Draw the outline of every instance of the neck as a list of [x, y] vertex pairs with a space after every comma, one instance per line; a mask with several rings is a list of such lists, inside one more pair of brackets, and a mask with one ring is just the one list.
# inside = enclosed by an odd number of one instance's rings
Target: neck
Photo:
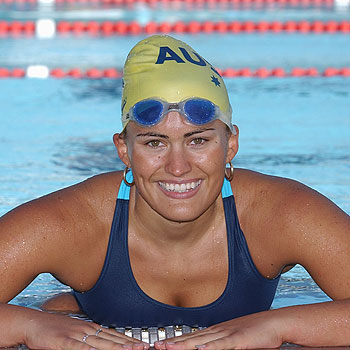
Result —
[[130, 231], [140, 239], [144, 240], [163, 248], [182, 249], [185, 247], [190, 248], [203, 239], [207, 234], [212, 233], [214, 227], [219, 227], [224, 221], [224, 213], [222, 201], [220, 193], [211, 206], [197, 218], [192, 221], [186, 222], [175, 222], [163, 217], [150, 207], [135, 190], [130, 196], [134, 200], [129, 202], [130, 207], [129, 212], [129, 224], [132, 223], [132, 229]]

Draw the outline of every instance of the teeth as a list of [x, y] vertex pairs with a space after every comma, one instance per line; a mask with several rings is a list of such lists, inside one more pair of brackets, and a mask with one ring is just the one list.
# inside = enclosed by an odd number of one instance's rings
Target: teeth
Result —
[[159, 185], [164, 189], [167, 191], [183, 193], [183, 192], [187, 192], [194, 189], [200, 185], [201, 181], [200, 179], [199, 181], [195, 182], [179, 184], [167, 183], [159, 182]]

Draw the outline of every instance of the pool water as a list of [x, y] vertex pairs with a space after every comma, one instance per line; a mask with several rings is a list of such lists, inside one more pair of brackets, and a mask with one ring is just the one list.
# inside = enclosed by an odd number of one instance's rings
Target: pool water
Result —
[[[77, 182], [97, 173], [124, 168], [113, 147], [111, 135], [121, 129], [120, 117], [121, 80], [52, 79], [0, 79], [1, 130], [0, 135], [0, 215], [21, 203]], [[245, 78], [225, 79], [234, 112], [234, 122], [240, 127], [240, 151], [233, 165], [301, 181], [326, 195], [345, 211], [350, 212], [349, 176], [350, 172], [350, 78], [305, 77], [301, 78]], [[350, 36], [338, 34], [306, 35], [295, 34], [207, 35], [179, 35], [217, 67], [282, 67], [287, 70], [294, 66], [315, 67], [320, 70], [328, 66], [349, 66], [350, 52]], [[46, 64], [52, 67], [122, 67], [127, 53], [141, 37], [137, 36], [98, 38], [92, 38], [82, 36], [40, 40], [33, 38], [0, 38], [0, 66], [16, 67], [32, 64]], [[317, 302], [329, 300], [300, 265], [282, 276], [273, 307]], [[11, 302], [36, 307], [49, 296], [68, 289], [48, 274], [43, 274]], [[271, 9], [264, 12], [264, 20], [299, 18], [343, 19], [344, 12], [326, 9], [283, 10]], [[152, 19], [156, 14], [147, 8], [115, 13], [115, 18]], [[38, 10], [21, 11], [6, 7], [5, 18], [37, 18]], [[202, 20], [209, 18], [213, 20], [229, 15], [224, 11], [200, 11], [195, 13]], [[257, 14], [252, 11], [231, 11], [232, 20], [242, 16], [256, 21]], [[159, 17], [178, 19], [184, 14], [163, 9]], [[49, 11], [57, 16], [72, 18], [72, 11]], [[92, 16], [94, 12], [81, 10], [79, 16]]]

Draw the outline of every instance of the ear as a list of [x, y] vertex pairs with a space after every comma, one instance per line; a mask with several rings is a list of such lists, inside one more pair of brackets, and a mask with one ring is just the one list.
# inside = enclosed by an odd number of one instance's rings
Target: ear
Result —
[[234, 130], [235, 128], [236, 134], [230, 133], [230, 134], [227, 145], [227, 150], [226, 163], [230, 162], [234, 158], [238, 151], [239, 147], [238, 139], [239, 137], [239, 130], [237, 126], [235, 125], [233, 125]]
[[121, 159], [126, 166], [130, 168], [131, 167], [131, 163], [129, 158], [128, 153], [127, 139], [125, 135], [121, 136], [120, 135], [122, 134], [117, 133], [113, 135], [113, 141], [118, 153], [119, 158]]

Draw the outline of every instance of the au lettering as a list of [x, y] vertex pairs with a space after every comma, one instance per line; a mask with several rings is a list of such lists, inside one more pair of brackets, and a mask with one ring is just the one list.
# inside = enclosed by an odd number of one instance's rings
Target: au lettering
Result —
[[[185, 61], [177, 54], [170, 48], [166, 46], [162, 46], [164, 47], [160, 47], [159, 54], [157, 59], [156, 64], [162, 64], [166, 61], [175, 61], [178, 63], [185, 63]], [[185, 48], [179, 47], [180, 51], [182, 52], [183, 56], [188, 62], [201, 66], [206, 66], [206, 63], [201, 56], [200, 56], [195, 52], [192, 53], [196, 56], [197, 60], [194, 59]]]
[[[185, 60], [189, 62], [190, 63], [200, 66], [206, 66], [207, 62], [199, 55], [195, 52], [193, 50], [192, 54], [196, 57], [195, 58], [191, 56], [189, 52], [184, 48], [183, 47], [179, 47], [180, 50], [183, 56], [183, 58], [182, 58], [170, 48], [166, 46], [164, 46], [159, 48], [159, 54], [157, 59], [156, 64], [164, 64], [165, 61], [174, 61], [178, 63], [185, 63]], [[209, 65], [213, 70], [216, 74], [217, 73], [213, 68]]]

